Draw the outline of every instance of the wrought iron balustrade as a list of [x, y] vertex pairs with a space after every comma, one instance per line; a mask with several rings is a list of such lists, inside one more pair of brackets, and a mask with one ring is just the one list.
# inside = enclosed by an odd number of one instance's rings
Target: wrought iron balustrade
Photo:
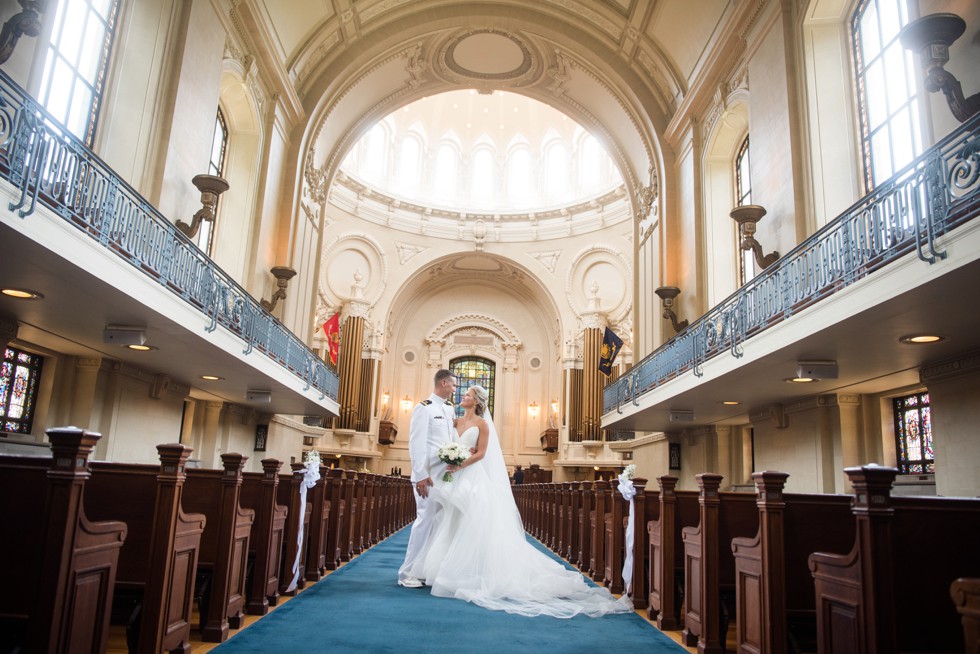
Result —
[[20, 199], [8, 208], [22, 218], [31, 216], [40, 202], [64, 220], [202, 313], [202, 329], [211, 333], [220, 325], [243, 340], [245, 355], [257, 350], [305, 382], [305, 389], [316, 388], [323, 397], [337, 398], [339, 379], [311, 349], [266, 310], [257, 301], [91, 151], [59, 125], [38, 103], [0, 70], [0, 175], [20, 190]]
[[900, 257], [913, 251], [928, 265], [947, 257], [937, 246], [937, 237], [974, 218], [980, 209], [980, 115], [977, 115], [758, 275], [604, 389], [604, 413], [621, 409], [626, 401], [637, 405], [639, 396], [688, 371], [701, 377], [704, 363], [728, 350], [733, 357], [742, 357], [745, 341], [838, 291], [889, 265]]

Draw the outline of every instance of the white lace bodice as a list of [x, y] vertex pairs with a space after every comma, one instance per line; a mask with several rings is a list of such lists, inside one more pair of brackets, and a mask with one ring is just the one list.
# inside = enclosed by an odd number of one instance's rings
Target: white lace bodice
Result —
[[473, 448], [476, 447], [479, 435], [479, 428], [476, 426], [471, 426], [458, 435], [458, 442], [463, 445], [469, 448]]

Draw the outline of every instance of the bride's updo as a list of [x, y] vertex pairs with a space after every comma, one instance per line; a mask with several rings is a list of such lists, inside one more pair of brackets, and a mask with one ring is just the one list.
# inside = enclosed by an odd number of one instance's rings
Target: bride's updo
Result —
[[474, 392], [475, 397], [477, 404], [475, 408], [475, 413], [479, 416], [483, 416], [487, 408], [489, 399], [489, 394], [487, 390], [481, 386], [477, 385], [474, 385], [470, 387]]

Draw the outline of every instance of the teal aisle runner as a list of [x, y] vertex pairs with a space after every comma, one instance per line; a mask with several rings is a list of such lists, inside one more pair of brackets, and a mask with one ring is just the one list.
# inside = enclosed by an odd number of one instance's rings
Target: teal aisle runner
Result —
[[[609, 615], [599, 618], [580, 616], [565, 620], [545, 616], [532, 618], [487, 610], [460, 600], [432, 597], [428, 588], [412, 589], [396, 585], [397, 570], [403, 559], [410, 529], [405, 528], [340, 568], [213, 650], [222, 654], [245, 652], [335, 652], [394, 653], [413, 652], [461, 654], [483, 652], [498, 654], [594, 654], [598, 652], [642, 652], [646, 654], [676, 653], [686, 651], [635, 613]], [[555, 555], [532, 540], [535, 546], [560, 561]]]

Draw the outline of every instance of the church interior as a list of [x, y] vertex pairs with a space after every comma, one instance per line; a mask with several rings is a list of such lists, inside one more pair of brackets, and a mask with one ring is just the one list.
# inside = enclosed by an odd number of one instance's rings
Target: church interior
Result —
[[92, 461], [157, 465], [163, 444], [183, 444], [188, 469], [220, 469], [236, 453], [242, 473], [262, 473], [265, 458], [300, 467], [314, 451], [328, 469], [407, 478], [409, 417], [442, 367], [455, 372], [460, 397], [472, 383], [486, 386], [509, 472], [521, 467], [524, 484], [613, 481], [630, 463], [651, 490], [662, 476], [675, 477], [677, 491], [704, 491], [702, 473], [718, 475], [716, 490], [755, 493], [760, 471], [781, 471], [787, 493], [852, 495], [858, 465], [895, 469], [891, 496], [966, 498], [980, 497], [980, 311], [972, 299], [980, 279], [980, 66], [980, 4], [971, 0], [116, 0], [5, 0], [0, 12], [0, 353], [0, 456], [51, 456], [50, 431], [68, 426], [97, 433]]

